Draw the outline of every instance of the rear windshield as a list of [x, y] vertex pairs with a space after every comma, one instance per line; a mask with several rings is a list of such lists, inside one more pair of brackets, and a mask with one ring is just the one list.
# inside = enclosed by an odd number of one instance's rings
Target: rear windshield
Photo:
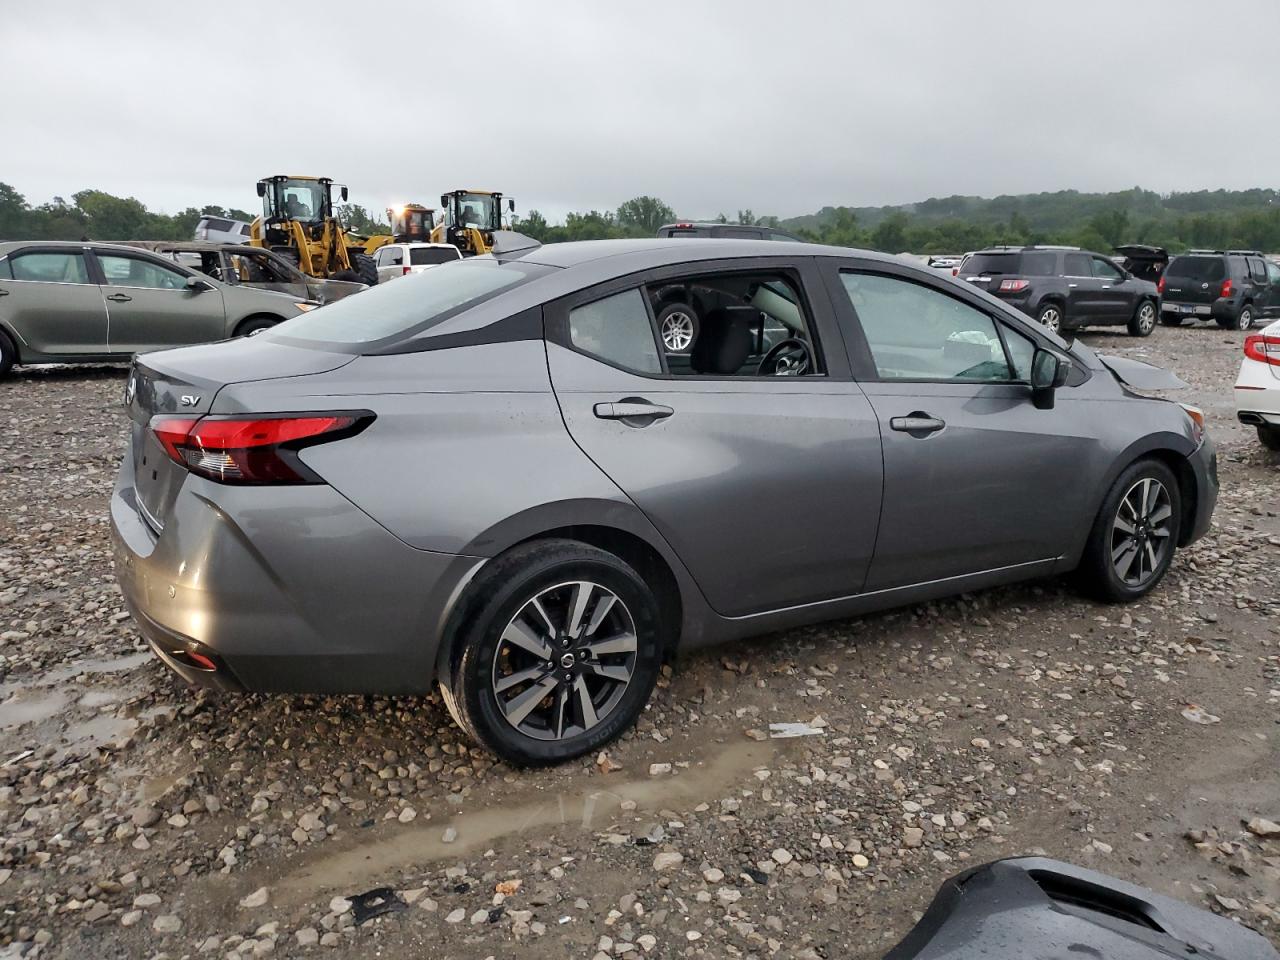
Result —
[[204, 226], [208, 229], [219, 231], [226, 231], [230, 229], [232, 225], [230, 221], [214, 218], [203, 218]]
[[683, 237], [686, 238], [690, 237], [709, 236], [710, 230], [695, 228], [674, 228], [666, 231], [665, 236], [671, 238]]
[[433, 247], [435, 248], [410, 248], [410, 265], [436, 265], [458, 260], [459, 256], [455, 248]]
[[413, 335], [507, 290], [555, 270], [542, 265], [476, 258], [443, 264], [437, 269], [409, 275], [342, 299], [279, 324], [263, 335], [272, 339], [317, 341], [329, 344], [367, 344]]
[[964, 275], [1015, 274], [1020, 272], [1019, 253], [974, 253], [964, 262]]
[[1211, 256], [1180, 256], [1172, 259], [1165, 271], [1166, 276], [1184, 278], [1197, 281], [1208, 282], [1218, 281], [1224, 278], [1225, 272], [1223, 258]]

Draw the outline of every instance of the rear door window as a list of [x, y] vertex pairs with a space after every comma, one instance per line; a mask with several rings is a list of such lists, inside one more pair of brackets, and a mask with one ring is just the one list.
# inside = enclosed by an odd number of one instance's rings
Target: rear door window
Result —
[[402, 265], [403, 261], [403, 253], [401, 249], [397, 247], [387, 247], [381, 251], [379, 263], [380, 266], [391, 266]]
[[618, 367], [646, 374], [658, 374], [663, 371], [652, 327], [643, 296], [639, 289], [631, 289], [572, 309], [569, 314], [569, 338], [574, 347], [583, 352]]
[[1082, 253], [1069, 253], [1064, 256], [1063, 274], [1067, 276], [1080, 278], [1093, 276], [1092, 267], [1090, 262], [1091, 258], [1087, 255]]
[[1039, 277], [1052, 276], [1056, 275], [1057, 269], [1057, 254], [1047, 251], [1022, 253], [1020, 260], [1020, 271], [1022, 275]]
[[1224, 258], [1215, 256], [1181, 256], [1173, 258], [1166, 270], [1166, 276], [1201, 282], [1214, 282], [1222, 280], [1225, 275]]
[[1014, 378], [995, 322], [989, 315], [935, 289], [903, 279], [871, 273], [841, 272], [841, 279], [870, 349], [878, 377], [883, 380], [1008, 382]]
[[20, 254], [10, 257], [13, 280], [59, 283], [90, 283], [84, 256], [81, 252], [59, 252], [35, 252]]
[[1280, 285], [1280, 266], [1268, 261], [1266, 267], [1268, 278], [1271, 284], [1276, 285]]
[[1251, 277], [1258, 282], [1266, 282], [1266, 268], [1262, 260], [1257, 258], [1249, 258], [1247, 262], [1249, 266]]

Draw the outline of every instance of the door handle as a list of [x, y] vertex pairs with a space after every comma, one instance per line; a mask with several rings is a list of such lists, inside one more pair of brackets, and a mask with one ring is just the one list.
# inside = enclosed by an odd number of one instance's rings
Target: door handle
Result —
[[890, 422], [891, 429], [912, 434], [927, 434], [942, 430], [946, 426], [944, 421], [919, 412], [914, 412], [906, 417], [893, 417]]
[[637, 399], [627, 399], [622, 401], [594, 404], [593, 411], [595, 416], [601, 419], [624, 420], [653, 420], [666, 418], [674, 414], [674, 409], [668, 406], [660, 405]]
[[132, 300], [132, 298], [126, 295], [117, 293], [106, 297], [107, 300], [118, 302], [128, 302]]

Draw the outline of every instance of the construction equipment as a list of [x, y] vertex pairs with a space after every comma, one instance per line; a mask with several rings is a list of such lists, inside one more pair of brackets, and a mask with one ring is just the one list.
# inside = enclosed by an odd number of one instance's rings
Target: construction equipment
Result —
[[395, 238], [387, 235], [364, 237], [348, 233], [333, 214], [333, 195], [336, 187], [342, 201], [347, 201], [348, 189], [326, 177], [276, 175], [257, 182], [257, 194], [263, 201], [263, 215], [252, 222], [249, 244], [269, 249], [294, 262], [302, 272], [312, 276], [376, 284], [378, 276], [371, 254]]
[[[454, 244], [464, 256], [474, 256], [488, 253], [493, 249], [494, 233], [502, 230], [502, 207], [503, 197], [502, 193], [457, 189], [440, 197], [443, 220], [432, 232], [432, 242]], [[515, 209], [514, 199], [507, 198], [507, 210], [513, 213]]]
[[390, 226], [395, 243], [418, 242], [430, 242], [434, 224], [434, 210], [418, 204], [410, 203], [386, 209]]

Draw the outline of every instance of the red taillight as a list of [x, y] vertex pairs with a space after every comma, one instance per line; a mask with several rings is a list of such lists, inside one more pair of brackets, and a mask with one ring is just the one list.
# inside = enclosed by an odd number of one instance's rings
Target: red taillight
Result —
[[1232, 280], [1229, 278], [1223, 281], [1218, 296], [1224, 298], [1232, 296], [1233, 288]]
[[952, 269], [952, 275], [953, 277], [957, 277], [959, 273], [959, 268], [957, 267]]
[[402, 269], [402, 275], [407, 275], [411, 273], [411, 266], [404, 266]]
[[1157, 290], [1158, 294], [1163, 295], [1165, 288], [1166, 284], [1165, 277], [1161, 276], [1158, 281], [1157, 286]]
[[1274, 366], [1280, 366], [1280, 337], [1270, 336], [1259, 334], [1254, 334], [1246, 337], [1244, 344], [1244, 353], [1247, 358]]
[[223, 483], [255, 484], [278, 483], [313, 483], [321, 481], [297, 458], [297, 449], [349, 435], [369, 422], [373, 415], [365, 413], [341, 413], [324, 415], [239, 418], [156, 416], [151, 423], [151, 429], [171, 459], [198, 475]]
[[1025, 279], [1005, 279], [1000, 282], [999, 292], [1006, 293], [1014, 293], [1019, 292], [1029, 287], [1030, 281]]

